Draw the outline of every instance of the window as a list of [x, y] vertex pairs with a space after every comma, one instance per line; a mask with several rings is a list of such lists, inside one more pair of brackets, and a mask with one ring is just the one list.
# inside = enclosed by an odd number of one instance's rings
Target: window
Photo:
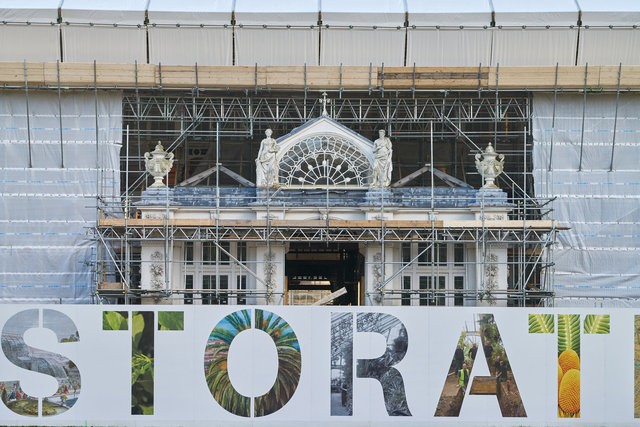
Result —
[[228, 304], [227, 292], [219, 293], [214, 292], [217, 290], [228, 290], [228, 276], [224, 275], [219, 276], [220, 278], [220, 286], [216, 287], [216, 275], [203, 275], [202, 278], [203, 278], [202, 289], [209, 292], [204, 292], [202, 295], [202, 304], [208, 305], [213, 304]]
[[418, 264], [424, 265], [425, 264], [429, 264], [431, 259], [431, 251], [429, 247], [431, 243], [418, 243], [417, 247], [418, 255]]
[[[216, 246], [215, 242], [210, 241], [206, 241], [202, 243], [202, 256], [203, 264], [215, 264], [216, 258]], [[228, 254], [219, 249], [219, 256], [220, 264], [229, 264], [229, 258]], [[230, 242], [220, 242], [220, 247], [229, 252], [230, 250]]]
[[[460, 291], [464, 290], [464, 277], [462, 276], [455, 276], [454, 279], [454, 288], [456, 291]], [[462, 292], [456, 292], [454, 299], [454, 305], [457, 306], [463, 306], [464, 304], [464, 298]]]
[[184, 255], [185, 263], [189, 264], [193, 264], [194, 258], [194, 246], [193, 242], [185, 242], [184, 250], [185, 248]]
[[437, 260], [433, 260], [438, 263], [436, 264], [442, 265], [446, 265], [447, 263], [447, 252], [448, 248], [446, 244], [438, 244], [437, 246], [436, 244], [437, 252]]
[[455, 244], [454, 247], [454, 262], [456, 266], [463, 266], [464, 264], [464, 245], [462, 244]]
[[236, 257], [238, 261], [243, 262], [247, 260], [247, 246], [246, 242], [239, 242], [238, 244], [237, 242], [236, 253]]
[[[430, 277], [424, 276], [420, 276], [419, 279], [419, 289], [422, 291], [427, 291], [429, 288]], [[429, 305], [429, 295], [426, 293], [422, 293], [420, 294], [419, 303], [421, 305]]]
[[[463, 286], [459, 289], [464, 290], [466, 270], [464, 262], [465, 252], [465, 244], [457, 243], [432, 243], [427, 241], [412, 243], [401, 243], [401, 260], [403, 268], [403, 273], [400, 286], [401, 304], [406, 305], [463, 305], [463, 294], [454, 294], [455, 286]], [[421, 291], [417, 297], [408, 294], [405, 290]], [[433, 284], [431, 283], [432, 277], [436, 277]]]
[[[247, 278], [246, 274], [241, 276], [237, 276], [237, 289], [240, 290], [246, 290], [247, 288]], [[237, 304], [240, 305], [245, 305], [246, 303], [246, 294], [242, 293], [239, 293], [237, 299]]]
[[404, 265], [408, 264], [411, 260], [412, 259], [411, 254], [411, 244], [409, 243], [402, 243], [401, 251], [402, 253], [402, 261], [403, 265]]
[[[411, 290], [411, 276], [403, 276], [403, 281], [402, 286], [403, 290]], [[411, 294], [409, 293], [402, 293], [401, 300], [401, 305], [411, 305]]]
[[[446, 295], [443, 291], [443, 293], [436, 292], [435, 295], [436, 295], [435, 300], [435, 305], [442, 306], [446, 305], [446, 299], [445, 295]], [[437, 279], [437, 289], [441, 290], [445, 290], [446, 288], [446, 277], [444, 276], [439, 276], [435, 279]]]
[[188, 291], [193, 290], [193, 275], [188, 275], [186, 276], [185, 277], [185, 288], [187, 291], [184, 296], [184, 304], [193, 304], [193, 294]]

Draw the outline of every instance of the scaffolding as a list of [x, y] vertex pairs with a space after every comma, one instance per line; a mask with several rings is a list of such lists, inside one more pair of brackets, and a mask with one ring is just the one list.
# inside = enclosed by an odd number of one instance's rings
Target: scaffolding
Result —
[[[419, 225], [394, 224], [384, 219], [388, 207], [380, 197], [380, 220], [369, 224], [339, 224], [330, 219], [329, 193], [323, 221], [293, 225], [272, 220], [227, 224], [219, 218], [219, 196], [211, 200], [216, 209], [215, 222], [205, 224], [173, 224], [169, 218], [172, 207], [168, 191], [165, 202], [166, 220], [137, 219], [137, 209], [143, 190], [149, 186], [149, 175], [144, 171], [143, 153], [150, 150], [159, 139], [180, 161], [167, 179], [170, 186], [192, 184], [189, 180], [203, 173], [202, 183], [217, 188], [232, 185], [250, 186], [255, 179], [254, 160], [258, 147], [254, 139], [268, 127], [277, 135], [282, 135], [322, 114], [321, 91], [256, 87], [252, 89], [206, 88], [198, 86], [197, 76], [194, 86], [181, 88], [147, 87], [136, 86], [122, 89], [98, 84], [98, 65], [93, 62], [93, 85], [82, 90], [93, 92], [95, 103], [96, 140], [100, 139], [98, 117], [98, 94], [105, 90], [122, 90], [122, 137], [124, 152], [120, 157], [121, 192], [114, 191], [106, 198], [104, 189], [118, 181], [99, 164], [99, 153], [96, 149], [96, 226], [90, 230], [96, 252], [92, 264], [95, 302], [133, 301], [186, 294], [271, 295], [272, 290], [206, 289], [173, 289], [167, 281], [165, 289], [154, 291], [139, 289], [140, 247], [143, 241], [162, 241], [167, 253], [173, 250], [175, 242], [210, 240], [215, 242], [218, 263], [223, 241], [246, 242], [376, 242], [380, 244], [403, 242], [428, 242], [429, 246], [451, 243], [474, 243], [481, 254], [473, 263], [484, 266], [496, 262], [485, 259], [487, 242], [508, 244], [509, 291], [465, 290], [390, 290], [389, 280], [383, 281], [369, 296], [384, 295], [390, 302], [407, 294], [450, 294], [477, 301], [487, 297], [509, 301], [510, 305], [553, 304], [553, 247], [558, 226], [552, 220], [551, 200], [533, 196], [532, 162], [532, 91], [500, 90], [498, 69], [482, 78], [495, 76], [495, 86], [476, 90], [458, 89], [437, 90], [412, 87], [385, 89], [383, 71], [376, 77], [383, 82], [367, 89], [341, 88], [327, 90], [332, 100], [327, 115], [358, 133], [369, 136], [382, 127], [394, 141], [394, 182], [433, 189], [422, 201], [431, 206], [431, 222]], [[471, 159], [489, 143], [505, 156], [505, 172], [498, 181], [512, 207], [507, 220], [492, 224], [481, 205], [480, 221], [457, 224], [438, 223], [434, 212], [439, 200], [433, 191], [438, 181], [453, 187], [458, 183], [478, 189], [484, 184]], [[267, 193], [267, 208], [295, 207], [296, 203], [275, 191]], [[25, 61], [24, 66], [24, 85], [4, 85], [11, 90], [23, 90], [28, 103], [30, 85]], [[57, 85], [36, 85], [33, 89], [61, 92], [72, 89], [61, 85], [59, 64]], [[389, 266], [401, 271], [407, 265], [395, 266], [393, 262], [380, 260], [382, 271]], [[61, 167], [65, 167], [62, 128], [60, 124]], [[242, 260], [233, 260], [246, 271], [252, 271]]]
[[[485, 259], [487, 242], [508, 244], [509, 290], [489, 292], [485, 288], [458, 290], [407, 290], [391, 289], [390, 281], [409, 265], [380, 260], [380, 268], [395, 268], [393, 276], [367, 292], [367, 298], [384, 298], [388, 303], [415, 294], [430, 298], [445, 295], [476, 301], [501, 300], [516, 306], [553, 304], [553, 246], [557, 229], [548, 201], [532, 197], [531, 159], [531, 93], [521, 92], [415, 91], [333, 91], [329, 112], [331, 117], [361, 134], [372, 134], [382, 126], [395, 139], [394, 178], [426, 187], [434, 187], [439, 176], [450, 176], [452, 181], [442, 180], [447, 186], [456, 181], [479, 188], [484, 182], [468, 159], [490, 142], [506, 155], [505, 174], [499, 178], [513, 208], [507, 221], [486, 220], [483, 205], [480, 220], [454, 223], [435, 220], [434, 208], [439, 202], [433, 191], [423, 201], [431, 206], [431, 221], [402, 225], [385, 219], [385, 201], [380, 197], [380, 221], [337, 221], [329, 219], [331, 209], [328, 192], [324, 220], [296, 222], [275, 220], [268, 214], [265, 220], [241, 221], [219, 220], [219, 187], [233, 185], [249, 185], [255, 180], [254, 159], [258, 146], [253, 140], [268, 127], [281, 136], [321, 114], [322, 100], [306, 91], [206, 91], [194, 86], [188, 90], [126, 90], [123, 95], [123, 126], [126, 130], [126, 151], [120, 162], [126, 191], [116, 203], [100, 200], [100, 216], [93, 234], [99, 248], [96, 260], [96, 295], [99, 302], [126, 302], [164, 298], [182, 294], [203, 298], [209, 294], [250, 297], [262, 297], [271, 303], [284, 303], [283, 295], [276, 297], [266, 282], [264, 290], [174, 288], [168, 284], [160, 290], [141, 289], [134, 277], [141, 268], [141, 261], [132, 259], [143, 242], [163, 242], [168, 254], [177, 242], [214, 241], [217, 263], [224, 249], [220, 242], [261, 242], [265, 244], [299, 242], [375, 242], [379, 244], [403, 242], [427, 242], [429, 248], [438, 244], [459, 243], [475, 244], [481, 254], [473, 263], [484, 265], [497, 262]], [[210, 205], [217, 210], [213, 220], [170, 220], [171, 198], [167, 190], [164, 219], [139, 219], [132, 208], [141, 201], [141, 191], [148, 186], [148, 176], [144, 171], [142, 154], [153, 146], [158, 139], [181, 160], [168, 179], [170, 185], [187, 185], [197, 180], [217, 189]], [[294, 208], [297, 203], [275, 189], [266, 197], [267, 209]], [[237, 265], [254, 276], [250, 263], [236, 259], [227, 253]], [[104, 211], [125, 211], [125, 218], [103, 218]], [[430, 168], [441, 175], [424, 173]], [[225, 169], [233, 174], [219, 174]]]

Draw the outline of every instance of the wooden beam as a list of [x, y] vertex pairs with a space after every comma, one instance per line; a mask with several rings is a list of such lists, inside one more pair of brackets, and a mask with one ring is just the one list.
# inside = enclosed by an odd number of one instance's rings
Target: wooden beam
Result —
[[[473, 188], [472, 186], [448, 174], [437, 169], [433, 169], [433, 173], [444, 182], [451, 187]], [[394, 188], [399, 187], [404, 185], [419, 176], [431, 170], [430, 165], [426, 165], [418, 170], [397, 181], [390, 186]]]
[[177, 187], [193, 186], [198, 184], [212, 174], [217, 170], [217, 166], [214, 166], [187, 179], [177, 184]]
[[[198, 65], [198, 88], [255, 88], [276, 88], [300, 90], [309, 89], [339, 89], [364, 90], [369, 88], [369, 66], [343, 66], [341, 73], [338, 66], [306, 66], [306, 79], [304, 66], [206, 66]], [[460, 90], [495, 89], [497, 67], [415, 67], [404, 67], [384, 67], [384, 77], [382, 67], [372, 67], [371, 87], [375, 89], [381, 88], [384, 79], [384, 89], [445, 89]], [[138, 89], [159, 89], [161, 81], [163, 88], [193, 88], [196, 84], [196, 74], [195, 65], [163, 66], [160, 80], [160, 66], [153, 64], [137, 64]], [[501, 67], [499, 69], [499, 87], [505, 89], [517, 89], [554, 90], [556, 66]], [[121, 64], [97, 63], [96, 76], [98, 86], [104, 88], [134, 88], [136, 84], [136, 73], [134, 64]], [[86, 89], [93, 85], [93, 63], [60, 63], [60, 83], [62, 87]], [[30, 87], [57, 88], [57, 71], [55, 62], [28, 62], [27, 67], [27, 77]], [[604, 66], [589, 65], [587, 75], [587, 90], [606, 89], [617, 90], [617, 66]], [[559, 66], [558, 71], [557, 89], [582, 89], [584, 85], [584, 66]], [[0, 84], [9, 87], [24, 87], [24, 62], [0, 62]], [[640, 66], [626, 66], [622, 65], [620, 90], [640, 90]]]
[[392, 184], [391, 185], [392, 188], [395, 188], [400, 187], [408, 183], [429, 170], [429, 166], [425, 166], [399, 180]]
[[[177, 187], [194, 186], [202, 181], [212, 174], [216, 172], [218, 166], [214, 166], [187, 179], [178, 184]], [[235, 180], [245, 187], [255, 187], [255, 184], [238, 174], [223, 166], [220, 166], [220, 172], [224, 173], [228, 176]]]
[[338, 290], [323, 297], [317, 301], [310, 305], [324, 305], [343, 295], [347, 293], [346, 289], [343, 287]]
[[[525, 223], [521, 220], [488, 220], [484, 221], [478, 220], [436, 220], [432, 222], [428, 220], [389, 220], [384, 222], [386, 228], [410, 229], [415, 228], [461, 228], [474, 229], [478, 228], [497, 229], [503, 228], [510, 229], [521, 229], [525, 226], [529, 229], [548, 229], [567, 230], [567, 227], [559, 227], [556, 220], [529, 220]], [[323, 220], [272, 220], [270, 226], [280, 228], [325, 228], [328, 224]], [[380, 228], [380, 220], [329, 220], [329, 228], [357, 229], [366, 228]], [[172, 218], [167, 221], [169, 226], [182, 227], [214, 227], [216, 223], [215, 219], [200, 219]], [[236, 220], [220, 219], [217, 224], [221, 227], [266, 227], [266, 220]], [[126, 223], [130, 227], [159, 227], [165, 224], [165, 219], [127, 219]], [[125, 223], [125, 218], [103, 218], [97, 223], [102, 227], [124, 227]]]
[[223, 166], [220, 166], [220, 171], [224, 173], [241, 184], [242, 185], [246, 187], [255, 187], [255, 184], [238, 174], [234, 172]]

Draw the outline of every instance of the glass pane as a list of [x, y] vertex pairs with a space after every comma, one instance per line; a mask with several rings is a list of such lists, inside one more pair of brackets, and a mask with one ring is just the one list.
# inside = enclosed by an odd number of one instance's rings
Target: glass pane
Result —
[[[221, 264], [229, 264], [230, 259], [228, 254], [220, 250], [219, 253], [219, 257]], [[221, 247], [229, 253], [230, 253], [230, 242], [220, 242], [220, 247]]]
[[445, 244], [441, 244], [437, 246], [438, 250], [438, 258], [437, 263], [443, 265], [447, 264], [447, 245]]
[[[403, 293], [401, 299], [401, 305], [411, 305], [411, 297], [410, 293]], [[404, 276], [403, 279], [403, 290], [411, 290], [411, 276]]]
[[[436, 293], [436, 302], [435, 300], [436, 305], [441, 306], [447, 305], [446, 304], [445, 293]], [[439, 276], [438, 279], [438, 289], [443, 290], [446, 288], [446, 277], [444, 276]]]
[[[202, 289], [206, 291], [206, 290], [210, 290], [215, 289], [215, 276], [203, 275], [202, 278]], [[213, 294], [206, 292], [202, 292], [202, 304], [209, 305], [207, 304], [212, 304], [213, 300]]]
[[202, 258], [203, 264], [210, 264], [214, 263], [216, 258], [215, 253], [215, 245], [211, 242], [203, 242], [202, 245]]
[[402, 263], [404, 264], [408, 264], [411, 260], [411, 244], [409, 243], [402, 243]]
[[[421, 291], [428, 290], [430, 287], [430, 280], [431, 278], [427, 276], [420, 276], [419, 279], [419, 288]], [[422, 293], [420, 294], [419, 303], [421, 305], [429, 305], [429, 299], [428, 294], [424, 294]]]
[[[193, 290], [193, 276], [188, 274], [185, 278], [185, 289], [188, 290]], [[193, 304], [193, 297], [192, 293], [185, 293], [184, 298], [184, 304]]]
[[[218, 289], [221, 290], [227, 290], [229, 289], [228, 282], [228, 276], [224, 275], [225, 276], [220, 276], [220, 285]], [[224, 305], [228, 304], [228, 294], [225, 292], [221, 292], [218, 296], [218, 304], [222, 304]], [[213, 276], [214, 280], [215, 283], [215, 276]]]
[[454, 247], [454, 261], [456, 266], [460, 266], [463, 265], [464, 261], [464, 245], [462, 244], [455, 244]]
[[[246, 290], [247, 288], [247, 276], [242, 275], [244, 276], [237, 276], [237, 289], [240, 290]], [[237, 300], [237, 304], [241, 305], [245, 305], [246, 303], [246, 297], [244, 293], [240, 294], [238, 294]]]
[[185, 242], [185, 251], [184, 255], [185, 263], [188, 264], [193, 264], [193, 242]]
[[246, 242], [240, 242], [238, 243], [237, 244], [237, 251], [236, 258], [240, 261], [246, 261], [247, 259], [247, 247]]
[[[454, 289], [457, 290], [463, 290], [464, 288], [464, 277], [462, 276], [458, 276], [454, 277]], [[457, 306], [463, 306], [464, 304], [463, 295], [461, 294], [456, 293], [456, 295], [454, 298], [454, 305]]]
[[[202, 256], [203, 264], [215, 264], [216, 258], [216, 249], [217, 247], [214, 242], [202, 242]], [[219, 258], [221, 264], [228, 264], [230, 259], [228, 255], [221, 250], [219, 250]], [[220, 246], [227, 251], [231, 250], [230, 249], [230, 242], [220, 242]]]
[[418, 264], [426, 264], [430, 263], [431, 255], [430, 256], [431, 251], [430, 249], [425, 251], [425, 249], [430, 245], [427, 243], [418, 243], [418, 254], [421, 254], [418, 258]]

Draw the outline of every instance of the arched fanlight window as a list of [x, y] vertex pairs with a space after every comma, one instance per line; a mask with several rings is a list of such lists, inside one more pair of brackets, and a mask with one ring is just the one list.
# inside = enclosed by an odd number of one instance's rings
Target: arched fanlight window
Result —
[[371, 174], [371, 166], [367, 157], [345, 138], [332, 135], [319, 135], [302, 140], [291, 147], [283, 156], [279, 164], [279, 184], [287, 186], [350, 186], [365, 187], [369, 185]]

